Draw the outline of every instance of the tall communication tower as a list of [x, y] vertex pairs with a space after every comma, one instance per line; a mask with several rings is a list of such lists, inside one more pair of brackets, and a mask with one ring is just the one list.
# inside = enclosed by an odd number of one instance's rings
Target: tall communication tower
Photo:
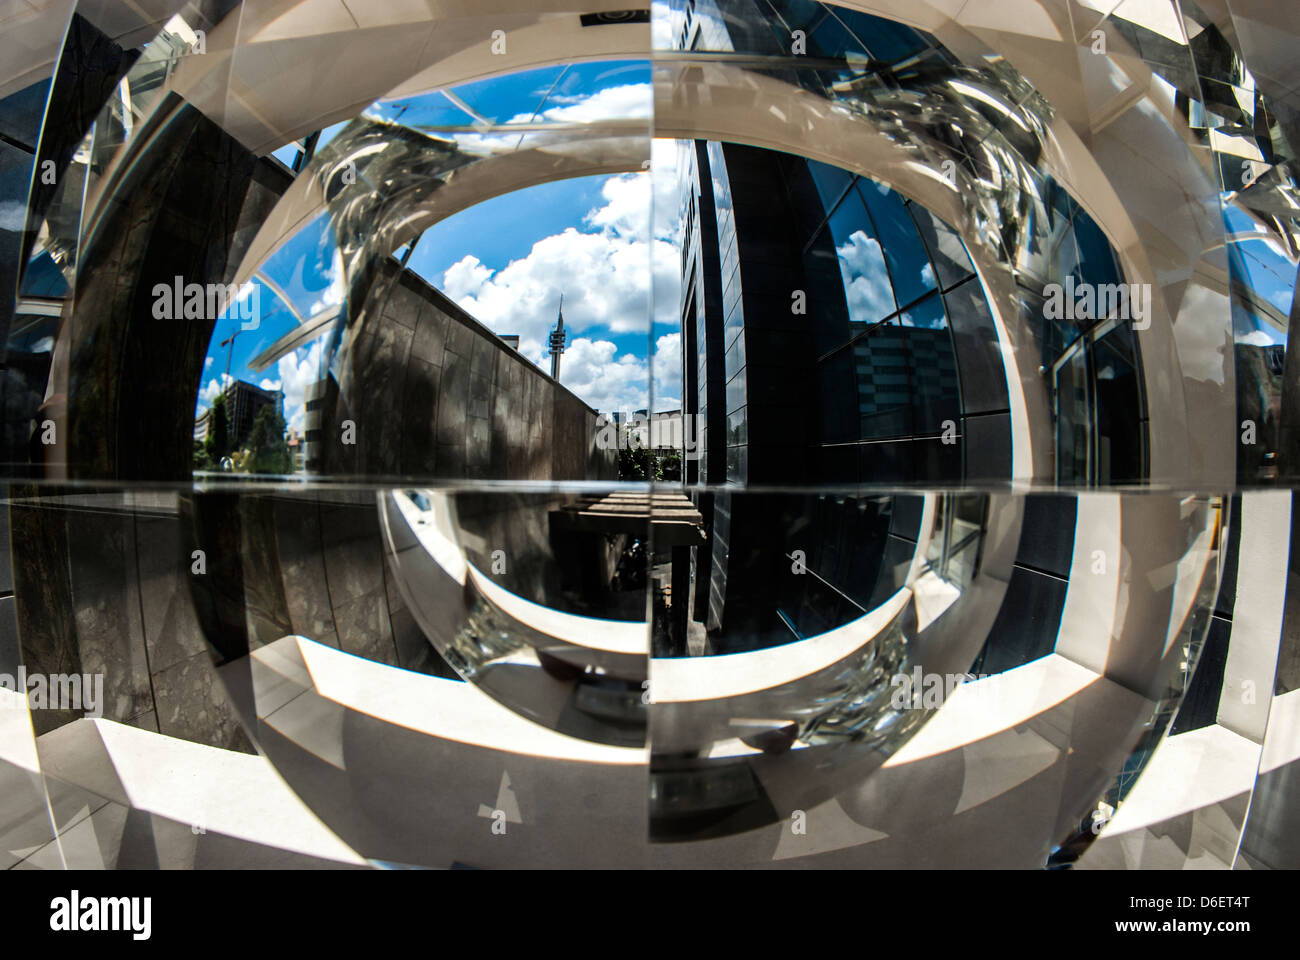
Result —
[[564, 329], [564, 323], [562, 309], [563, 297], [562, 293], [556, 326], [549, 335], [549, 344], [551, 360], [551, 377], [558, 381], [560, 377], [560, 361], [562, 352], [566, 349], [567, 333]]

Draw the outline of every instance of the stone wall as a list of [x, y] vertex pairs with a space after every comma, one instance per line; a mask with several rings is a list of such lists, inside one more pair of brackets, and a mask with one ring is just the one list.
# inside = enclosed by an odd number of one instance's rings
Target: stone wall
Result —
[[[353, 324], [344, 334], [338, 363], [338, 391], [328, 390], [319, 421], [320, 473], [333, 476], [551, 480], [617, 480], [616, 452], [596, 449], [597, 413], [425, 281], [391, 260], [379, 270], [365, 303], [353, 310]], [[355, 445], [342, 443], [344, 420], [355, 423]]]

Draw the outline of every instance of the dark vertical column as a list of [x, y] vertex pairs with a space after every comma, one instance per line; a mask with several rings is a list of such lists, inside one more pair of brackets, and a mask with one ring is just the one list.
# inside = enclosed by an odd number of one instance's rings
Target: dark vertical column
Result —
[[[43, 119], [37, 114], [37, 123], [24, 147], [34, 152], [27, 155], [20, 202], [26, 203], [26, 219], [19, 232], [0, 230], [0, 386], [3, 396], [4, 419], [0, 455], [4, 462], [15, 466], [27, 462], [30, 425], [49, 377], [48, 355], [18, 354], [11, 362], [7, 348], [23, 274], [41, 226], [78, 148], [109, 96], [138, 56], [136, 51], [125, 51], [79, 14], [73, 14], [66, 30], [62, 51], [46, 88]], [[18, 178], [19, 172], [11, 162], [22, 154], [8, 143], [0, 145], [0, 176]]]
[[700, 466], [704, 481], [711, 483], [723, 482], [726, 473], [725, 406], [725, 381], [723, 359], [723, 299], [718, 230], [712, 185], [711, 170], [705, 141], [695, 141], [698, 174], [701, 271], [703, 286], [703, 303], [697, 298], [696, 309], [704, 313], [705, 342], [696, 346], [705, 351], [704, 402], [706, 412], [704, 456]]
[[[14, 567], [15, 610], [23, 663], [30, 674], [70, 674], [82, 672], [77, 627], [73, 603], [66, 514], [40, 499], [35, 488], [15, 485], [11, 490], [16, 503], [10, 509], [11, 540], [22, 561]], [[74, 711], [37, 710], [31, 713], [37, 736], [79, 717]]]
[[[1298, 337], [1288, 335], [1285, 352], [1280, 404], [1277, 479], [1281, 483], [1292, 482], [1300, 475], [1300, 347], [1297, 343]], [[1300, 330], [1296, 325], [1300, 320], [1300, 296], [1293, 297], [1289, 330]]]
[[70, 476], [143, 480], [187, 479], [191, 468], [194, 407], [215, 316], [192, 319], [154, 319], [154, 287], [158, 284], [224, 282], [237, 266], [228, 256], [257, 159], [212, 121], [172, 94], [133, 142], [120, 168], [125, 172], [91, 224], [81, 256], [73, 316], [59, 333], [59, 346], [69, 351], [68, 383], [60, 385], [68, 401], [66, 425], [60, 432]]
[[685, 653], [687, 648], [687, 633], [690, 605], [690, 556], [691, 550], [690, 546], [673, 545], [671, 553], [671, 583], [672, 599], [671, 620], [670, 624], [672, 645], [674, 654], [681, 655]]
[[[43, 221], [75, 152], [109, 97], [138, 57], [138, 51], [125, 51], [81, 15], [73, 13], [51, 84], [44, 121], [33, 167], [26, 226], [23, 235], [17, 271], [19, 282]], [[0, 331], [5, 335], [0, 343], [7, 342], [17, 284], [13, 290], [0, 289]], [[53, 162], [55, 174], [52, 182], [41, 174], [48, 160]]]
[[[697, 207], [700, 242], [699, 274], [701, 289], [697, 291], [696, 311], [703, 316], [703, 344], [697, 336], [696, 348], [704, 354], [703, 385], [697, 396], [704, 409], [703, 449], [698, 468], [701, 481], [713, 484], [724, 483], [726, 478], [726, 444], [725, 379], [723, 331], [724, 317], [720, 246], [711, 168], [706, 141], [695, 141], [695, 166], [699, 195]], [[702, 608], [704, 621], [710, 630], [721, 623], [726, 582], [726, 544], [717, 537], [721, 531], [725, 542], [728, 498], [719, 497], [723, 523], [719, 524], [717, 508], [706, 511], [708, 545], [696, 551], [703, 561], [695, 590], [704, 597], [703, 603], [697, 600], [697, 609]]]
[[[692, 274], [684, 279], [689, 286], [689, 302], [682, 316], [681, 330], [683, 383], [682, 388], [682, 409], [683, 443], [692, 442], [698, 448], [700, 438], [691, 427], [699, 413], [698, 351], [697, 336], [697, 298], [699, 293], [694, 282], [694, 270]], [[684, 483], [689, 486], [699, 483], [699, 461], [697, 457], [688, 457], [684, 447], [682, 466]], [[687, 243], [692, 243], [691, 238], [687, 238]]]
[[[711, 549], [708, 545], [701, 547], [691, 547], [695, 557], [695, 567], [694, 576], [695, 590], [692, 617], [696, 622], [706, 622], [708, 614], [709, 589], [711, 566]], [[696, 498], [696, 505], [703, 519], [703, 530], [707, 545], [712, 543], [713, 529], [713, 493], [701, 493]]]
[[802, 483], [810, 479], [807, 467], [812, 461], [808, 425], [817, 413], [810, 408], [813, 357], [806, 315], [792, 313], [793, 291], [802, 289], [810, 297], [822, 294], [808, 288], [799, 244], [800, 224], [789, 204], [781, 153], [743, 145], [723, 144], [734, 217], [743, 310], [743, 366], [746, 389], [745, 426], [747, 446], [746, 480], [756, 483]]
[[[182, 530], [188, 534], [182, 546], [183, 560], [190, 559], [189, 582], [195, 613], [204, 637], [214, 652], [218, 665], [245, 657], [250, 652], [242, 556], [243, 526], [239, 494], [200, 494], [179, 499]], [[202, 551], [202, 564], [195, 564], [192, 559], [196, 550]]]
[[11, 531], [9, 493], [9, 487], [0, 487], [4, 495], [0, 502], [0, 673], [13, 674], [21, 660], [19, 637], [17, 627], [14, 591], [14, 577], [11, 553]]

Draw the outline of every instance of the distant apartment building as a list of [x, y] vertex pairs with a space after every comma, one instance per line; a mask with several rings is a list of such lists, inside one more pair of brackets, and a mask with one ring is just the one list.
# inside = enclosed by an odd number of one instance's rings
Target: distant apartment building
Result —
[[322, 409], [330, 389], [330, 379], [326, 378], [310, 384], [306, 392], [303, 440], [301, 447], [301, 455], [304, 469], [311, 471], [318, 470], [321, 464]]
[[[233, 381], [223, 392], [227, 414], [229, 444], [232, 449], [240, 449], [248, 438], [257, 415], [263, 408], [273, 405], [279, 414], [283, 416], [283, 392], [278, 390], [266, 390], [244, 381]], [[209, 409], [195, 420], [194, 439], [201, 442], [206, 440], [212, 430], [212, 417]]]
[[619, 429], [620, 443], [630, 446], [646, 447], [658, 453], [678, 452], [690, 438], [683, 434], [682, 411], [677, 409], [649, 414], [647, 409], [643, 408], [629, 414], [624, 411], [613, 411], [606, 416]]
[[305, 445], [303, 433], [295, 428], [290, 428], [286, 435], [286, 441], [292, 460], [294, 472], [302, 472], [305, 468]]

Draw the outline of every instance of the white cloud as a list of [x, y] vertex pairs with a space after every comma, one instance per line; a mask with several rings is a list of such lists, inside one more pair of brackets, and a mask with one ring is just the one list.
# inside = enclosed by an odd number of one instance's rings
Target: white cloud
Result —
[[489, 281], [494, 271], [483, 265], [476, 256], [467, 255], [446, 270], [443, 277], [442, 290], [453, 299], [469, 295], [480, 288]]
[[284, 391], [284, 413], [287, 428], [303, 431], [307, 389], [321, 378], [321, 344], [319, 340], [279, 358], [277, 368], [280, 378], [278, 388]]
[[561, 381], [563, 385], [596, 409], [603, 411], [624, 410], [629, 411], [646, 408], [648, 401], [649, 375], [646, 362], [629, 353], [618, 356], [616, 345], [608, 340], [591, 340], [587, 338], [574, 339], [563, 356], [561, 368]]
[[674, 49], [675, 38], [679, 36], [685, 25], [685, 11], [680, 11], [665, 3], [657, 1], [651, 4], [652, 50], [669, 50]]
[[1267, 347], [1277, 345], [1283, 345], [1284, 341], [1280, 343], [1263, 330], [1257, 329], [1244, 336], [1236, 338], [1236, 343], [1260, 347]]
[[[653, 88], [651, 83], [637, 83], [604, 88], [590, 95], [574, 99], [570, 102], [547, 108], [541, 115], [546, 121], [570, 123], [589, 123], [600, 120], [646, 118], [651, 117], [653, 102]], [[514, 118], [509, 122], [526, 122], [531, 116], [525, 113]], [[569, 98], [552, 98], [551, 103]]]
[[234, 378], [223, 372], [220, 377], [210, 380], [201, 390], [199, 396], [199, 409], [209, 408], [214, 400], [222, 391], [225, 385], [234, 382]]
[[451, 136], [462, 151], [478, 154], [490, 154], [527, 148], [544, 142], [554, 134], [529, 132], [523, 133], [509, 131], [509, 125], [532, 123], [594, 123], [613, 120], [646, 119], [647, 134], [653, 107], [653, 86], [649, 83], [636, 83], [604, 88], [590, 95], [554, 96], [547, 102], [554, 104], [535, 117], [531, 112], [515, 114], [502, 124], [483, 128], [492, 132], [456, 133]]
[[[331, 250], [331, 263], [327, 273], [330, 278], [330, 284], [308, 308], [304, 317], [309, 320], [322, 312], [336, 307], [342, 303], [345, 295], [344, 280], [344, 270], [340, 252], [336, 247]], [[300, 264], [298, 268], [300, 272], [305, 268]]]
[[584, 221], [590, 225], [611, 231], [616, 235], [630, 239], [645, 240], [653, 234], [654, 238], [677, 242], [680, 232], [680, 214], [678, 172], [678, 147], [676, 141], [657, 139], [652, 141], [651, 169], [646, 172], [625, 174], [608, 178], [602, 186], [603, 205], [590, 211]]
[[[320, 378], [321, 343], [318, 341], [281, 357], [277, 365], [278, 379], [263, 378], [258, 385], [265, 390], [278, 390], [284, 392], [284, 415], [287, 426], [302, 432], [305, 418], [306, 393], [309, 386]], [[235, 378], [223, 372], [220, 377], [209, 380], [199, 393], [198, 414], [210, 408], [212, 403], [222, 390], [222, 385], [234, 382]]]
[[[635, 354], [618, 354], [615, 343], [587, 331], [598, 328], [620, 334], [643, 334], [648, 348], [652, 289], [655, 322], [676, 329], [679, 324], [680, 252], [677, 243], [677, 144], [672, 140], [653, 141], [654, 170], [611, 176], [601, 184], [601, 202], [586, 214], [581, 223], [536, 241], [527, 255], [495, 270], [470, 253], [433, 279], [444, 293], [496, 333], [520, 335], [520, 352], [545, 369], [550, 369], [545, 345], [562, 293], [565, 322], [572, 339], [562, 361], [562, 383], [598, 410], [645, 408], [650, 366]], [[677, 406], [680, 402], [680, 349], [675, 345], [664, 353], [672, 367], [668, 375], [675, 386], [663, 393]]]
[[16, 232], [20, 232], [25, 229], [27, 210], [25, 204], [15, 201], [7, 201], [0, 204], [0, 229]]
[[653, 178], [654, 220], [655, 236], [679, 243], [681, 232], [681, 185], [679, 181], [682, 172], [680, 166], [683, 142], [660, 138], [652, 139], [651, 160], [651, 174]]
[[440, 286], [449, 297], [498, 334], [520, 334], [523, 352], [536, 353], [554, 322], [562, 292], [566, 327], [577, 333], [599, 325], [618, 333], [646, 331], [649, 318], [649, 291], [652, 269], [656, 286], [656, 315], [663, 322], [675, 322], [677, 314], [678, 253], [667, 241], [630, 240], [611, 229], [598, 233], [583, 233], [570, 226], [564, 232], [538, 240], [527, 255], [494, 272], [470, 254], [445, 270]]
[[602, 186], [601, 193], [605, 201], [604, 205], [589, 212], [584, 220], [591, 225], [609, 231], [618, 236], [630, 239], [647, 239], [650, 232], [651, 206], [650, 173], [633, 173], [608, 178]]
[[883, 318], [895, 309], [891, 286], [879, 242], [874, 238], [868, 238], [863, 231], [857, 230], [837, 249], [846, 290], [850, 317], [856, 321], [874, 322]]
[[654, 406], [657, 411], [681, 408], [682, 384], [682, 362], [680, 333], [673, 333], [660, 336], [656, 341], [653, 362], [654, 390]]
[[[649, 407], [650, 364], [630, 353], [619, 355], [615, 344], [608, 340], [579, 337], [573, 340], [563, 356], [561, 367], [561, 383], [597, 410], [631, 412]], [[680, 408], [681, 374], [680, 334], [674, 333], [658, 337], [653, 363], [655, 382], [654, 409], [661, 410]]]

